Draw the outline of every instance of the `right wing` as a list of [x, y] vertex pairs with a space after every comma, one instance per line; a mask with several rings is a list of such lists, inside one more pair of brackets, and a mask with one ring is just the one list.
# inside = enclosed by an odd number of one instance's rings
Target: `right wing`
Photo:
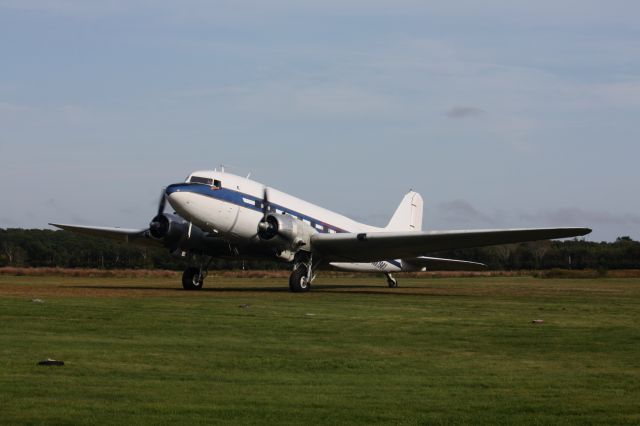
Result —
[[147, 246], [152, 245], [156, 245], [156, 241], [149, 238], [148, 229], [131, 229], [115, 227], [108, 227], [86, 226], [50, 223], [49, 225], [65, 230], [74, 232], [79, 234], [111, 239], [122, 242], [128, 242]]
[[346, 233], [330, 234], [314, 234], [311, 239], [312, 248], [326, 261], [361, 262], [372, 262], [390, 259], [409, 259], [419, 257], [430, 252], [532, 241], [572, 237], [586, 235], [592, 231], [588, 228], [538, 228], [532, 229], [472, 230], [467, 231], [393, 232]]

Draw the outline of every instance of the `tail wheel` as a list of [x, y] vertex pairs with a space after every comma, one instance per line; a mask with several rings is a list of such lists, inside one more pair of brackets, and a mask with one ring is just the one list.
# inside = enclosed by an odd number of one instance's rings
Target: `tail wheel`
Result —
[[308, 270], [306, 266], [300, 265], [291, 273], [289, 282], [290, 290], [293, 292], [306, 292], [310, 290], [310, 283], [308, 279]]
[[188, 267], [184, 272], [182, 278], [182, 285], [185, 290], [198, 290], [202, 289], [204, 279], [201, 273], [199, 268], [195, 267]]

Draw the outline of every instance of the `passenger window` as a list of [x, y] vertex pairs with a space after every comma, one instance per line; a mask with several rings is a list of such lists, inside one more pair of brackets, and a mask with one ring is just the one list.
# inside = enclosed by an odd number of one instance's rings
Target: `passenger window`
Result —
[[221, 189], [222, 185], [220, 180], [214, 180], [213, 183], [213, 188], [216, 189]]

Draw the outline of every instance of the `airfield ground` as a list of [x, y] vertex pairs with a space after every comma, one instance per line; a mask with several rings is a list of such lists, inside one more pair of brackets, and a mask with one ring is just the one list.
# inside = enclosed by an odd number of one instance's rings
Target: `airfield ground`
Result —
[[[382, 277], [320, 277], [309, 294], [291, 294], [283, 278], [210, 277], [201, 293], [179, 290], [176, 277], [117, 278], [6, 276], [0, 276], [0, 424], [232, 424], [576, 424], [640, 424], [640, 278], [542, 279], [527, 277], [403, 278], [399, 289], [388, 289]], [[43, 367], [35, 364], [48, 357], [65, 361], [64, 367]]]

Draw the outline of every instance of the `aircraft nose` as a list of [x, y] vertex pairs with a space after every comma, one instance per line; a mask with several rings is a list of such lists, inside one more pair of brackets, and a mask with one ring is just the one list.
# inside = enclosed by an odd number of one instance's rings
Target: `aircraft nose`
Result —
[[178, 209], [180, 205], [182, 205], [185, 200], [185, 196], [189, 192], [187, 189], [185, 184], [173, 184], [168, 186], [165, 191], [165, 195], [169, 203], [174, 209]]
[[165, 190], [165, 195], [168, 197], [177, 192], [181, 192], [182, 188], [183, 190], [185, 186], [184, 184], [177, 183], [179, 184], [173, 184], [168, 186]]

